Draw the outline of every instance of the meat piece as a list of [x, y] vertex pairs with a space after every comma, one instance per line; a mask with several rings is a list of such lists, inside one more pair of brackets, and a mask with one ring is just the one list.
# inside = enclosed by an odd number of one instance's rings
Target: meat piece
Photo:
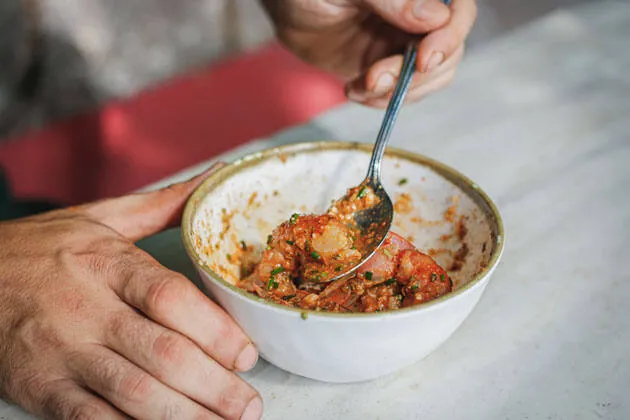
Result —
[[377, 250], [374, 255], [357, 270], [358, 277], [363, 278], [375, 285], [386, 281], [394, 277], [399, 260], [398, 256], [401, 251], [414, 248], [412, 244], [401, 236], [391, 231], [381, 246]]
[[446, 271], [439, 266], [431, 257], [414, 249], [409, 249], [401, 252], [399, 256], [399, 264], [395, 276], [396, 280], [403, 286], [402, 293], [404, 296], [403, 307], [414, 305], [434, 299], [452, 290], [452, 282]]

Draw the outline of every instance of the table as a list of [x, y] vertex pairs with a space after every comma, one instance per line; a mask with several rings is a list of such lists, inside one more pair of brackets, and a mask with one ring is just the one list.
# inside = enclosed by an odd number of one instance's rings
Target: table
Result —
[[[341, 385], [319, 383], [288, 374], [263, 361], [244, 377], [260, 390], [265, 400], [267, 419], [630, 419], [630, 315], [624, 304], [630, 299], [630, 30], [630, 2], [604, 1], [567, 10], [559, 10], [468, 55], [456, 80], [449, 89], [405, 110], [393, 135], [393, 145], [434, 157], [468, 174], [494, 198], [505, 220], [506, 253], [478, 306], [451, 339], [435, 353], [405, 371], [368, 383]], [[320, 139], [373, 141], [382, 113], [348, 104], [326, 114], [307, 124], [249, 144], [220, 158], [228, 160], [253, 151], [290, 142]], [[145, 241], [141, 245], [167, 266], [192, 276], [194, 272], [183, 251], [177, 231], [169, 231]], [[17, 409], [0, 402], [0, 419], [28, 419]], [[186, 178], [209, 164], [204, 163], [150, 188]]]

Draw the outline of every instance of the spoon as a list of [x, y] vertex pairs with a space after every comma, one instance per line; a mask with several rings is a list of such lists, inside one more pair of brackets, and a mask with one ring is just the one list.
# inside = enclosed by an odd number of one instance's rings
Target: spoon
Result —
[[[409, 88], [415, 71], [418, 48], [418, 43], [412, 41], [407, 46], [405, 51], [400, 75], [389, 103], [373, 150], [366, 177], [358, 187], [360, 192], [369, 189], [376, 197], [375, 204], [371, 207], [356, 211], [351, 217], [359, 234], [364, 241], [364, 246], [361, 261], [348, 270], [342, 273], [317, 283], [327, 283], [350, 277], [360, 266], [372, 256], [385, 239], [390, 229], [393, 220], [394, 210], [392, 202], [381, 182], [381, 164], [390, 135]], [[352, 198], [346, 195], [340, 201]]]

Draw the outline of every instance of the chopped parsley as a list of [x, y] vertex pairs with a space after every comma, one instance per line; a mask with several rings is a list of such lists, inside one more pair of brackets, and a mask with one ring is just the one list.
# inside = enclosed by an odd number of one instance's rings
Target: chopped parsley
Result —
[[359, 191], [357, 195], [358, 198], [362, 198], [366, 195], [367, 191], [367, 187], [365, 186], [363, 186]]
[[296, 223], [298, 218], [299, 218], [299, 214], [298, 213], [294, 213], [290, 218], [290, 224], [294, 224]]
[[407, 178], [403, 178], [399, 180], [398, 185], [403, 186], [401, 185], [405, 185], [408, 181]]
[[308, 313], [306, 312], [302, 312], [301, 314], [301, 318], [304, 320], [308, 319]]
[[430, 278], [431, 282], [435, 282], [437, 279], [437, 274], [435, 273], [431, 273], [431, 277]]
[[232, 261], [232, 257], [231, 254], [227, 254], [227, 260], [231, 262]]
[[391, 278], [387, 280], [383, 283], [388, 286], [394, 284], [397, 282], [395, 278]]
[[442, 274], [440, 276], [441, 281], [444, 282], [445, 280], [445, 276], [446, 275]]
[[282, 300], [287, 301], [292, 299], [297, 296], [295, 294], [291, 294], [291, 295], [284, 296], [283, 295]]
[[272, 276], [267, 283], [267, 290], [276, 289], [279, 287], [279, 282], [278, 284]]
[[272, 240], [272, 235], [268, 235], [267, 240], [267, 244], [270, 244]]
[[276, 268], [275, 268], [271, 271], [271, 275], [274, 276], [283, 272], [284, 270], [285, 269], [281, 266]]
[[340, 265], [336, 267], [335, 270], [335, 271], [339, 272], [342, 271], [343, 268], [344, 267]]
[[286, 240], [286, 243], [290, 245], [294, 245], [294, 242], [290, 240]]
[[312, 258], [317, 259], [315, 260], [319, 260], [321, 257], [316, 251], [312, 251], [310, 254]]
[[367, 271], [364, 273], [364, 277], [368, 280], [372, 280], [373, 276], [373, 273], [369, 271]]
[[240, 242], [242, 250], [245, 251], [247, 251], [247, 246], [244, 240], [241, 240]]
[[415, 285], [411, 285], [413, 286], [411, 287], [413, 291], [417, 291], [419, 287], [417, 284], [413, 284]]

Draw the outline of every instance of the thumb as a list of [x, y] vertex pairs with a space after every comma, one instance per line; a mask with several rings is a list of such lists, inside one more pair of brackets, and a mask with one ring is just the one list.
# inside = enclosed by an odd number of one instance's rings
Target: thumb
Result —
[[364, 4], [375, 13], [394, 26], [406, 32], [413, 34], [422, 34], [427, 33], [443, 26], [449, 21], [450, 15], [450, 11], [449, 7], [439, 0], [363, 0]]
[[187, 200], [195, 189], [212, 173], [224, 166], [224, 163], [217, 163], [204, 172], [184, 182], [171, 185], [162, 189], [152, 192], [132, 194], [116, 198], [99, 201], [81, 206], [77, 210], [82, 211], [91, 217], [108, 226], [133, 242], [175, 226], [180, 222], [183, 209]]

